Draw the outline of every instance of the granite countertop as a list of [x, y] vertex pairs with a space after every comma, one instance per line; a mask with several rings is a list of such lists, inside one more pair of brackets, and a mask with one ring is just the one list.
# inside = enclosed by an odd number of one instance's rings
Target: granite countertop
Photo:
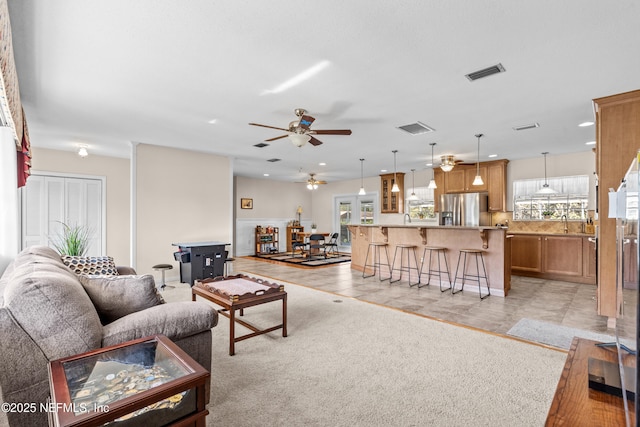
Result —
[[398, 228], [426, 228], [441, 229], [478, 230], [494, 230], [507, 229], [506, 227], [496, 226], [442, 226], [433, 224], [423, 223], [412, 223], [408, 224], [356, 224], [353, 226], [366, 227], [375, 227]]
[[539, 235], [562, 236], [567, 236], [590, 237], [594, 237], [596, 234], [579, 233], [571, 232], [567, 233], [559, 232], [550, 232], [528, 231], [508, 231], [508, 234], [519, 235]]

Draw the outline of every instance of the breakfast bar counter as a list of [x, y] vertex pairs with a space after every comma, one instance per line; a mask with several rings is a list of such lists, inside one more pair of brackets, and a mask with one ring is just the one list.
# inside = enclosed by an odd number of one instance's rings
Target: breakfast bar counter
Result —
[[[507, 295], [510, 288], [511, 268], [511, 247], [506, 228], [489, 226], [466, 227], [462, 226], [442, 226], [415, 224], [398, 225], [349, 225], [351, 236], [351, 269], [363, 271], [369, 242], [384, 242], [388, 244], [390, 263], [392, 262], [396, 245], [401, 244], [412, 244], [417, 246], [416, 253], [420, 264], [425, 246], [438, 246], [447, 248], [446, 255], [453, 282], [459, 251], [463, 249], [482, 249], [492, 295], [503, 297]], [[477, 292], [477, 286], [470, 286], [466, 285], [465, 291]], [[381, 274], [388, 276], [388, 270], [384, 266]], [[369, 267], [366, 273], [371, 273]]]

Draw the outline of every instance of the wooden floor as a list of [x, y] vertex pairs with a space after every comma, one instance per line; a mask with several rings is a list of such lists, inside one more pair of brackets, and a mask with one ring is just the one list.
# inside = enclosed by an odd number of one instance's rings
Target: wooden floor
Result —
[[[351, 271], [350, 262], [316, 270], [301, 269], [277, 263], [264, 262], [246, 257], [237, 257], [233, 263], [232, 269], [234, 273], [244, 272], [256, 274], [387, 306], [497, 333], [504, 334], [522, 318], [529, 318], [599, 333], [614, 334], [614, 330], [607, 328], [607, 318], [596, 315], [596, 286], [558, 281], [513, 276], [511, 290], [506, 298], [492, 296], [481, 301], [476, 293], [466, 292], [453, 295], [449, 292], [442, 293], [437, 285], [418, 288], [409, 286], [406, 280], [391, 284], [387, 281], [380, 282], [377, 277], [363, 279], [361, 272]], [[622, 337], [632, 338], [635, 328], [636, 301], [628, 301], [625, 306], [626, 316], [619, 323]]]

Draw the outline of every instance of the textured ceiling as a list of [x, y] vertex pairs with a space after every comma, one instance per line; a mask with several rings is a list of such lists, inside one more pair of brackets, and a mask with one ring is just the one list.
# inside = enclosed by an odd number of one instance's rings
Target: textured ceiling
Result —
[[[476, 133], [484, 133], [480, 149], [481, 160], [494, 153], [500, 158], [514, 159], [591, 150], [584, 142], [595, 140], [595, 127], [577, 127], [580, 122], [593, 119], [592, 99], [640, 88], [640, 3], [636, 0], [543, 0], [524, 2], [509, 0], [448, 1], [416, 0], [398, 2], [363, 0], [340, 1], [232, 0], [9, 0], [14, 46], [22, 96], [34, 146], [70, 150], [87, 143], [92, 154], [129, 157], [131, 141], [232, 156], [236, 175], [298, 181], [305, 173], [316, 172], [318, 179], [330, 181], [360, 177], [360, 158], [365, 158], [365, 176], [379, 175], [381, 169], [393, 170], [392, 150], [397, 149], [397, 171], [422, 170], [431, 159], [430, 142], [436, 142], [435, 155], [452, 154], [465, 161], [476, 160]], [[296, 148], [286, 138], [271, 142], [267, 148], [254, 148], [254, 144], [283, 134], [279, 131], [247, 125], [254, 122], [285, 128], [294, 118], [294, 108], [306, 108], [316, 119], [312, 129], [352, 129], [352, 136], [318, 136], [324, 145]], [[318, 74], [280, 93], [269, 92], [291, 78], [324, 61], [325, 66]], [[465, 74], [500, 63], [506, 72], [470, 83]], [[413, 136], [396, 127], [420, 121], [436, 129], [427, 135]], [[512, 127], [537, 122], [541, 127], [517, 132]]]

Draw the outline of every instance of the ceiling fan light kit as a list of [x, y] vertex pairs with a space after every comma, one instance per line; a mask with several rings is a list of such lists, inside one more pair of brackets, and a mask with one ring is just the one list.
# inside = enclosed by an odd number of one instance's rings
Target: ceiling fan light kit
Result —
[[479, 168], [479, 156], [480, 142], [480, 138], [484, 135], [482, 134], [478, 134], [474, 135], [478, 138], [477, 149], [477, 172], [473, 182], [472, 183], [473, 186], [480, 186], [484, 185], [484, 183], [481, 176], [480, 177]]
[[445, 155], [441, 156], [441, 163], [440, 168], [445, 172], [449, 172], [454, 168], [455, 164], [454, 156], [452, 155]]

